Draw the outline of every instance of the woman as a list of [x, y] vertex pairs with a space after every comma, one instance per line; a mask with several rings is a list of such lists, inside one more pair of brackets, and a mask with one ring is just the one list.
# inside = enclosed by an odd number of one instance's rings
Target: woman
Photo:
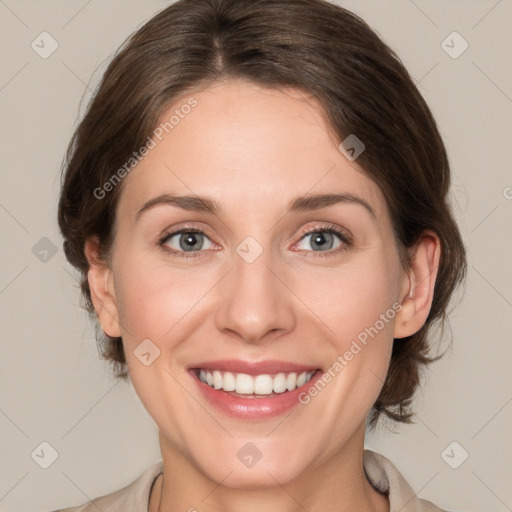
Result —
[[430, 362], [428, 334], [434, 323], [444, 320], [451, 294], [465, 276], [466, 263], [463, 243], [447, 202], [450, 174], [446, 151], [430, 111], [398, 58], [363, 21], [348, 11], [321, 0], [180, 0], [158, 14], [128, 40], [109, 66], [68, 150], [58, 216], [67, 258], [82, 273], [81, 285], [87, 308], [102, 327], [103, 356], [113, 363], [117, 376], [130, 380], [145, 407], [158, 426], [162, 458], [128, 487], [66, 511], [110, 510], [164, 512], [183, 510], [322, 510], [433, 511], [442, 509], [417, 497], [388, 458], [364, 448], [365, 427], [374, 428], [382, 416], [398, 422], [410, 422], [412, 399], [423, 367]]

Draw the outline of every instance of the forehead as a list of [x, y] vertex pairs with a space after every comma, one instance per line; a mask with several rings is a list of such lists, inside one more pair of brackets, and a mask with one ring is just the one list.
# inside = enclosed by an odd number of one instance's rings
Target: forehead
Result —
[[329, 127], [324, 111], [318, 101], [305, 92], [289, 88], [279, 90], [267, 88], [242, 80], [229, 80], [180, 96], [161, 116], [159, 124], [153, 133], [154, 146], [125, 179], [118, 210], [133, 209], [163, 192], [211, 197], [235, 212], [277, 208], [282, 209], [297, 195], [334, 192], [353, 194], [364, 198], [372, 204], [378, 216], [385, 214], [385, 202], [379, 188], [354, 162], [350, 162], [338, 149], [338, 142]]

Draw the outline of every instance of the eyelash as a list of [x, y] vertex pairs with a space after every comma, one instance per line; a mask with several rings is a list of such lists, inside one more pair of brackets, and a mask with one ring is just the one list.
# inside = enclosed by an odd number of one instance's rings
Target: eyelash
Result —
[[[352, 245], [352, 239], [348, 234], [331, 224], [324, 224], [302, 232], [299, 239], [299, 242], [308, 235], [319, 232], [324, 233], [326, 232], [338, 236], [343, 245], [335, 250], [327, 251], [305, 251], [308, 257], [324, 257], [348, 250]], [[186, 226], [175, 231], [166, 232], [158, 242], [158, 246], [175, 257], [182, 258], [194, 258], [203, 256], [203, 250], [197, 251], [179, 251], [168, 248], [165, 244], [169, 239], [176, 235], [186, 233], [198, 233], [207, 236], [202, 230], [192, 227]]]

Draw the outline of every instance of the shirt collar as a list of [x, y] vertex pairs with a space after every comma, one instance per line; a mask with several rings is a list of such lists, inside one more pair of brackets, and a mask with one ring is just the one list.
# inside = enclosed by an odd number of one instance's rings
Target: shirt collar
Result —
[[366, 475], [370, 483], [375, 489], [388, 497], [390, 505], [390, 512], [442, 512], [444, 511], [431, 502], [424, 499], [420, 499], [394, 465], [391, 461], [381, 454], [365, 448], [363, 456], [363, 464]]

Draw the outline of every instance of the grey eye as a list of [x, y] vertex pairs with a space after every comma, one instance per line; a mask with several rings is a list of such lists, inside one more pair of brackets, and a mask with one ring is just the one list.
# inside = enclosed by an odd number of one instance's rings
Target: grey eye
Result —
[[[208, 237], [203, 233], [191, 231], [182, 231], [170, 235], [165, 242], [165, 244], [178, 251], [193, 252], [211, 248], [212, 244]], [[204, 247], [205, 242], [210, 243], [210, 247]], [[178, 246], [172, 244], [176, 243], [176, 238], [178, 242]]]
[[[304, 247], [299, 247], [299, 249], [304, 250], [324, 251], [334, 249], [341, 245], [341, 240], [339, 236], [332, 232], [325, 230], [319, 230], [306, 234], [299, 243], [299, 244], [309, 239], [310, 239], [310, 248]], [[336, 242], [336, 237], [338, 240], [338, 245], [334, 245]]]

